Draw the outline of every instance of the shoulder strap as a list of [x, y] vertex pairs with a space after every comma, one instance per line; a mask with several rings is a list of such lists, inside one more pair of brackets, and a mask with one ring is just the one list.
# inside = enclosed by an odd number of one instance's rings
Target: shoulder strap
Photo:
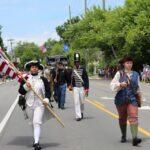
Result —
[[74, 72], [78, 77], [81, 81], [83, 84], [84, 82], [81, 76], [78, 74], [77, 70], [73, 69]]

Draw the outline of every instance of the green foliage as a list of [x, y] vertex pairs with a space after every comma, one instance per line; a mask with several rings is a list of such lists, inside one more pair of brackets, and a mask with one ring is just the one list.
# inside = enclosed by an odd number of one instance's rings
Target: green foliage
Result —
[[[87, 61], [91, 63], [99, 60], [97, 59], [103, 58], [103, 62], [100, 62], [100, 66], [110, 65], [108, 66], [116, 65], [119, 59], [126, 55], [131, 55], [135, 59], [136, 65], [146, 63], [150, 63], [150, 58], [149, 60], [150, 52], [150, 1], [146, 0], [126, 0], [125, 5], [122, 7], [116, 8], [112, 10], [103, 11], [102, 9], [96, 6], [89, 10], [86, 14], [81, 17], [81, 19], [73, 23], [67, 22], [63, 25], [58, 27], [57, 30], [61, 28], [61, 35], [59, 31], [58, 33], [63, 41], [68, 41], [72, 50], [70, 54], [71, 56], [75, 50], [80, 52], [84, 59], [85, 57]], [[116, 52], [117, 60], [114, 55], [113, 50]], [[102, 51], [103, 55], [99, 56], [99, 51]]]
[[14, 50], [15, 52], [15, 56], [18, 58], [20, 58], [20, 67], [23, 68], [24, 64], [29, 61], [34, 60], [41, 60], [43, 57], [39, 47], [35, 44], [34, 43], [22, 42], [24, 43], [20, 42], [19, 42], [15, 48]]
[[15, 50], [15, 56], [20, 59], [21, 63], [20, 61], [19, 66], [21, 68], [23, 68], [24, 64], [29, 61], [32, 60], [40, 60], [44, 65], [45, 63], [45, 58], [46, 56], [59, 55], [64, 55], [63, 47], [63, 43], [59, 41], [51, 40], [53, 39], [48, 39], [45, 43], [45, 44], [47, 51], [47, 52], [43, 54], [40, 49], [39, 46], [34, 43], [23, 42], [23, 43], [21, 42], [17, 43], [17, 45], [14, 50]]
[[2, 30], [1, 32], [2, 26], [0, 24], [0, 46], [5, 52], [6, 50], [6, 48], [4, 46], [2, 36], [1, 38]]
[[94, 71], [94, 64], [92, 62], [91, 65], [90, 63], [88, 67], [89, 69], [89, 73], [92, 75]]
[[45, 55], [51, 56], [54, 55], [60, 55], [64, 54], [63, 46], [63, 42], [59, 41], [51, 40], [53, 39], [48, 39], [45, 43], [47, 50], [47, 51]]
[[[56, 41], [49, 38], [45, 43], [47, 50], [48, 51], [44, 54], [41, 53], [39, 47], [33, 43], [19, 43], [15, 49], [16, 55], [21, 58], [21, 66], [27, 61], [35, 58], [40, 59], [44, 62], [45, 56], [60, 55], [68, 55], [70, 59], [70, 65], [73, 66], [73, 56], [74, 52], [80, 52], [83, 64], [87, 63], [86, 64], [91, 72], [93, 67], [93, 62], [99, 63], [99, 67], [113, 66], [117, 64], [119, 59], [125, 55], [129, 55], [133, 57], [135, 61], [135, 66], [140, 68], [143, 63], [150, 63], [150, 58], [149, 60], [150, 52], [150, 0], [126, 0], [125, 5], [111, 10], [110, 9], [105, 11], [100, 8], [95, 6], [89, 10], [82, 16], [78, 17], [78, 16], [66, 21], [64, 24], [57, 27], [56, 31], [60, 37], [60, 41]], [[69, 52], [65, 53], [63, 50], [63, 46], [64, 42], [68, 44], [70, 48]]]

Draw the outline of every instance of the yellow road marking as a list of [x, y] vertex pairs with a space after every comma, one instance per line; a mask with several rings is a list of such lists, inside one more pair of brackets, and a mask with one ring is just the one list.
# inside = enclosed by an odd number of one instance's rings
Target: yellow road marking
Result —
[[[115, 114], [108, 110], [109, 109], [104, 108], [105, 106], [99, 102], [95, 101], [97, 100], [92, 100], [92, 101], [86, 98], [85, 101], [86, 101], [91, 104], [93, 105], [104, 112], [105, 112], [114, 118], [117, 119], [119, 118], [119, 116]], [[138, 127], [139, 132], [143, 133], [142, 134], [147, 136], [150, 137], [150, 131], [148, 131], [140, 127]], [[70, 90], [69, 92], [71, 92]], [[128, 123], [129, 125], [129, 122]]]
[[[108, 114], [112, 117], [116, 119], [120, 118], [119, 117], [119, 116], [113, 113], [107, 109], [101, 106], [105, 106], [99, 102], [99, 104], [96, 103], [88, 99], [86, 99], [87, 102], [96, 107], [104, 112]], [[138, 127], [139, 132], [143, 133], [142, 134], [147, 136], [150, 137], [150, 132], [140, 127]], [[128, 124], [129, 126], [129, 121]], [[100, 104], [102, 105], [99, 105]]]
[[86, 97], [86, 100], [91, 101], [94, 103], [96, 104], [94, 105], [98, 105], [102, 107], [106, 107], [104, 105], [99, 102], [95, 100], [89, 99], [90, 98], [87, 99]]
[[118, 115], [115, 114], [105, 108], [100, 106], [101, 105], [98, 105], [95, 103], [87, 99], [86, 100], [86, 101], [95, 106], [101, 110], [105, 112], [114, 118], [118, 119]]

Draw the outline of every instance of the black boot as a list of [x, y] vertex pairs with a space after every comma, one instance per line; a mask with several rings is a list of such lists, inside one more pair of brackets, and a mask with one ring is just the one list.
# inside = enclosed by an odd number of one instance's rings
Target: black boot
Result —
[[137, 146], [138, 144], [142, 142], [142, 139], [135, 137], [137, 138], [134, 138], [132, 142], [133, 146]]
[[76, 121], [81, 121], [81, 118], [77, 118]]
[[121, 125], [120, 123], [120, 127], [122, 135], [121, 139], [121, 143], [125, 143], [126, 141], [126, 135], [127, 125], [125, 124], [126, 125]]
[[84, 119], [84, 116], [82, 112], [81, 115], [81, 119]]
[[41, 147], [39, 143], [35, 143], [34, 146], [35, 150], [41, 150]]
[[123, 136], [121, 138], [121, 143], [125, 143], [126, 142], [126, 138], [127, 137]]

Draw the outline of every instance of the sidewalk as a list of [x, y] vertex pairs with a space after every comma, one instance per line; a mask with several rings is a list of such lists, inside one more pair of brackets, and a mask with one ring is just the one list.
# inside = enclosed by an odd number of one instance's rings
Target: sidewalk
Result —
[[[90, 76], [89, 79], [92, 80], [106, 80], [104, 78], [97, 76]], [[150, 86], [150, 83], [140, 82], [142, 85], [146, 86]], [[113, 79], [109, 79], [106, 81], [110, 80], [111, 81]]]
[[102, 80], [104, 79], [98, 76], [90, 76], [89, 79], [92, 80]]
[[0, 79], [0, 85], [7, 83], [11, 81], [14, 81], [12, 80], [1, 81]]

